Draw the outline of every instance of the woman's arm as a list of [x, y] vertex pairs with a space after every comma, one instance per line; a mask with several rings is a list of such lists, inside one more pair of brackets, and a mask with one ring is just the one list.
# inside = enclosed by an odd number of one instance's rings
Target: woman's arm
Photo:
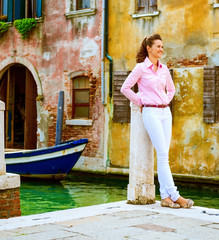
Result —
[[136, 83], [142, 75], [142, 72], [143, 74], [142, 68], [140, 64], [137, 64], [130, 74], [129, 75], [123, 84], [120, 91], [132, 102], [136, 105], [140, 106], [142, 105], [141, 102], [140, 97], [131, 89]]

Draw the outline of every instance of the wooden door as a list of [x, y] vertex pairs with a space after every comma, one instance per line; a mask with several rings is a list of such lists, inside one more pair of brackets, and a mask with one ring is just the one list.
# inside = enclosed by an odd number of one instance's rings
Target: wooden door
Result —
[[33, 77], [31, 73], [27, 68], [26, 71], [26, 78], [25, 97], [25, 124], [24, 143], [24, 148], [27, 149], [34, 149], [36, 148], [37, 130], [37, 112], [36, 105], [37, 89], [36, 84]]
[[14, 143], [14, 108], [15, 90], [15, 76], [14, 72], [9, 69], [8, 71], [7, 82], [7, 91], [6, 110], [6, 148], [12, 148]]

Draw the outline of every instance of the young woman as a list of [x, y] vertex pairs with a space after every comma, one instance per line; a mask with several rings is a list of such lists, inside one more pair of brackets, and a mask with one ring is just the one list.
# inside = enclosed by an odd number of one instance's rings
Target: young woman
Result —
[[[172, 130], [172, 117], [169, 105], [175, 93], [175, 88], [167, 66], [161, 63], [158, 59], [162, 57], [163, 51], [163, 45], [161, 36], [158, 34], [154, 34], [145, 38], [142, 43], [139, 51], [136, 57], [137, 64], [133, 70], [125, 81], [122, 86], [121, 91], [126, 97], [136, 105], [141, 106], [144, 125], [149, 135], [157, 154], [157, 163], [158, 179], [160, 186], [161, 206], [175, 208], [189, 208], [193, 206], [194, 202], [190, 199], [186, 199], [180, 196], [174, 183], [169, 165], [168, 156]], [[136, 95], [131, 89], [136, 83], [138, 84], [139, 91]]]

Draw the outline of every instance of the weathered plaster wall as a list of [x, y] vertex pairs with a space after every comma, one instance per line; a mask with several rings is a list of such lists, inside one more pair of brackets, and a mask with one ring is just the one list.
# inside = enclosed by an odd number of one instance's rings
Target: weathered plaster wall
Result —
[[[218, 163], [218, 124], [207, 125], [203, 123], [203, 70], [202, 66], [207, 65], [218, 65], [219, 41], [218, 26], [218, 19], [219, 9], [213, 9], [212, 5], [212, 1], [204, 0], [181, 1], [171, 0], [158, 0], [158, 9], [160, 12], [159, 16], [133, 19], [131, 15], [134, 11], [133, 1], [110, 1], [109, 6], [110, 11], [109, 18], [109, 54], [113, 57], [115, 71], [129, 71], [133, 69], [136, 63], [135, 58], [136, 53], [144, 37], [155, 32], [160, 33], [163, 38], [165, 55], [161, 61], [174, 69], [176, 89], [177, 90], [174, 111], [173, 138], [172, 146], [170, 152], [170, 162], [173, 173], [185, 173], [201, 175], [218, 175]], [[125, 124], [114, 123], [111, 118], [110, 131], [110, 150], [109, 155], [110, 163], [114, 166], [127, 167], [129, 160], [129, 132], [129, 123]], [[118, 146], [121, 146], [122, 151], [118, 151]]]
[[186, 1], [166, 0], [158, 1], [158, 9], [160, 12], [159, 16], [148, 18], [132, 18], [133, 9], [132, 2], [134, 1], [116, 1], [110, 2], [109, 29], [109, 37], [110, 41], [109, 48], [109, 53], [113, 56], [115, 64], [114, 63], [115, 70], [131, 70], [135, 65], [135, 55], [144, 37], [155, 32], [160, 33], [163, 38], [164, 42], [165, 53], [163, 59], [166, 63], [170, 62], [170, 65], [177, 67], [186, 66], [194, 66], [207, 64], [209, 59], [215, 58], [215, 53], [219, 48], [218, 20], [219, 8], [213, 9], [211, 0], [198, 0]]
[[111, 120], [111, 124], [109, 127], [111, 131], [109, 133], [109, 153], [110, 164], [116, 167], [129, 167], [130, 145], [130, 124], [126, 123], [113, 123]]
[[[70, 0], [62, 1], [55, 0], [53, 1], [45, 0], [43, 3], [43, 22], [37, 24], [37, 26], [32, 32], [28, 40], [23, 41], [20, 35], [13, 26], [0, 38], [0, 63], [8, 58], [16, 56], [27, 59], [35, 68], [41, 82], [43, 91], [43, 100], [37, 103], [38, 139], [38, 146], [41, 147], [54, 145], [55, 139], [56, 115], [57, 111], [58, 95], [60, 90], [64, 90], [65, 94], [65, 100], [63, 128], [63, 140], [83, 138], [89, 138], [89, 143], [84, 154], [89, 157], [94, 157], [103, 158], [104, 113], [101, 101], [101, 19], [101, 12], [102, 0], [96, 0], [97, 11], [95, 15], [68, 19], [64, 14], [70, 11]], [[90, 82], [93, 88], [92, 95], [93, 103], [91, 107], [91, 115], [93, 122], [93, 126], [65, 126], [65, 120], [72, 118], [71, 108], [72, 104], [72, 81], [69, 74], [79, 71], [86, 72], [90, 77]]]
[[219, 153], [218, 149], [219, 143], [219, 123], [207, 124], [203, 122], [203, 68], [192, 68], [180, 69], [176, 68], [174, 71], [174, 82], [177, 90], [174, 98], [173, 117], [173, 130], [172, 141], [170, 151], [170, 164], [173, 172], [178, 173], [183, 173], [210, 176], [219, 174]]

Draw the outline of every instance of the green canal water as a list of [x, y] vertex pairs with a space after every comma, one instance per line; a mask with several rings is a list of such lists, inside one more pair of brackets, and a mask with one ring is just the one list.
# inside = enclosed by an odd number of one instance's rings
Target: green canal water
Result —
[[[21, 207], [22, 215], [28, 215], [35, 214], [80, 207], [100, 204], [118, 201], [126, 200], [128, 179], [126, 178], [111, 178], [102, 176], [84, 175], [78, 174], [60, 182], [46, 181], [26, 180], [22, 179], [20, 191], [21, 199]], [[219, 209], [219, 193], [212, 190], [211, 186], [203, 189], [185, 186], [184, 187], [178, 186], [181, 195], [187, 198], [191, 198], [195, 201], [194, 205]], [[156, 200], [160, 200], [159, 191], [157, 187], [156, 192]]]

